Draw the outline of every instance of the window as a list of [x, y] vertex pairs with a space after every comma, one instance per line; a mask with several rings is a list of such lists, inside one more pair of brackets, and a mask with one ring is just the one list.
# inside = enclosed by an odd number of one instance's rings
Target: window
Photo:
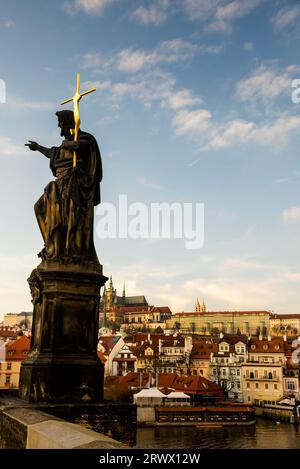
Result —
[[7, 363], [7, 370], [11, 370], [12, 364], [11, 363]]
[[259, 384], [257, 383], [255, 383], [255, 388], [258, 389], [259, 388]]
[[247, 383], [247, 387], [249, 390], [250, 387], [250, 383], [248, 381]]
[[287, 384], [287, 388], [290, 390], [295, 390], [295, 383], [292, 381], [288, 381]]
[[6, 375], [5, 382], [6, 385], [10, 384], [11, 376], [12, 375]]
[[265, 388], [266, 390], [270, 388], [269, 387], [268, 383], [265, 383]]
[[247, 398], [248, 403], [249, 402], [251, 401], [251, 397], [249, 395]]
[[236, 372], [237, 376], [240, 376], [240, 370], [238, 368]]
[[274, 383], [274, 390], [277, 390], [278, 388], [277, 383]]
[[241, 386], [240, 387], [240, 382], [238, 382], [237, 381], [236, 386], [239, 390]]

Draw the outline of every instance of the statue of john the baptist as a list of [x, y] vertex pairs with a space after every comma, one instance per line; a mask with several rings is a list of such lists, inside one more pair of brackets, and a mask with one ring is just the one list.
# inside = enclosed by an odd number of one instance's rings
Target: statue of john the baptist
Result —
[[[74, 132], [75, 124], [73, 111], [63, 110], [56, 113], [58, 120], [58, 125], [61, 129], [61, 135], [64, 139], [59, 147], [46, 148], [33, 141], [26, 144], [31, 150], [40, 152], [50, 159], [50, 167], [55, 179], [46, 186], [43, 194], [36, 203], [34, 207], [36, 216], [44, 242], [44, 248], [39, 255], [43, 260], [56, 259], [75, 261], [82, 259], [86, 261], [92, 261], [97, 259], [93, 238], [94, 207], [100, 203], [100, 183], [102, 179], [102, 166], [100, 153], [96, 139], [90, 134], [79, 129], [74, 140]], [[74, 168], [74, 152], [76, 152], [76, 165]]]

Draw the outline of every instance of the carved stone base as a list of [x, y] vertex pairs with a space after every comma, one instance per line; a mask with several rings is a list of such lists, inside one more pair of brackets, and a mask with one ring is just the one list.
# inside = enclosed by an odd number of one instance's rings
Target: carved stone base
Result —
[[102, 269], [100, 263], [65, 263], [54, 261], [44, 261], [32, 272], [29, 282], [33, 298], [34, 306], [31, 347], [27, 360], [22, 363], [20, 378], [20, 398], [29, 402], [101, 402], [103, 394], [103, 366], [97, 355], [98, 327], [100, 289], [108, 279], [102, 275]]

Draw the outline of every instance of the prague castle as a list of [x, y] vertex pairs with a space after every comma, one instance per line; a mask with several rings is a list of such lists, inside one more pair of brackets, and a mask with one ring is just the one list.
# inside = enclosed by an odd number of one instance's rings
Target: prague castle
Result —
[[177, 330], [183, 333], [191, 333], [189, 332], [204, 334], [218, 333], [220, 332], [233, 334], [238, 333], [252, 335], [268, 335], [270, 330], [270, 320], [273, 314], [269, 311], [207, 311], [203, 300], [202, 306], [197, 299], [194, 312], [184, 312], [175, 314], [167, 321], [166, 330]]

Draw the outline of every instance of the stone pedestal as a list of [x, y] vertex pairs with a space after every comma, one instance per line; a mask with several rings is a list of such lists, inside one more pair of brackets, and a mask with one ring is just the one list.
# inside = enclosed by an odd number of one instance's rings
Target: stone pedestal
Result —
[[100, 289], [108, 279], [102, 275], [102, 266], [97, 262], [76, 263], [72, 262], [52, 261], [47, 260], [41, 263], [32, 273], [29, 280], [34, 305], [31, 348], [28, 359], [22, 363], [20, 377], [20, 398], [28, 402], [92, 402], [101, 402], [103, 395], [103, 366], [97, 355]]

